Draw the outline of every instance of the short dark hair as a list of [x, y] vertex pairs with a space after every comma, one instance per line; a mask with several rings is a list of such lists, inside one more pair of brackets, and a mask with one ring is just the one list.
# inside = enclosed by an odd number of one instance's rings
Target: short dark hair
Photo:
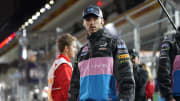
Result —
[[140, 57], [139, 56], [138, 52], [134, 49], [128, 49], [128, 51], [132, 60], [133, 59], [136, 57]]
[[73, 42], [77, 40], [76, 37], [75, 37], [68, 33], [66, 33], [62, 35], [58, 38], [57, 43], [58, 48], [59, 52], [63, 52], [65, 47], [66, 46], [70, 47], [71, 46]]

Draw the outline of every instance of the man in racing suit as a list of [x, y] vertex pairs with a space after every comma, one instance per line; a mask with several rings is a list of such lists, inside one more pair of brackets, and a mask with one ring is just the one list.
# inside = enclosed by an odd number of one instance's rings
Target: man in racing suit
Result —
[[[171, 34], [166, 36], [163, 41], [161, 45], [160, 50], [159, 66], [157, 76], [158, 84], [160, 91], [161, 94], [164, 98], [165, 96], [166, 101], [180, 101], [180, 97], [179, 95], [175, 95], [175, 91], [173, 90], [177, 90], [174, 85], [175, 84], [179, 81], [178, 79], [178, 81], [174, 79], [174, 74], [176, 70], [178, 70], [177, 66], [179, 66], [180, 68], [180, 59], [179, 55], [180, 48], [179, 50], [180, 45], [179, 40], [180, 42], [179, 33], [177, 34]], [[179, 84], [178, 85], [179, 87]]]
[[75, 60], [74, 69], [72, 75], [70, 86], [69, 94], [70, 96], [69, 101], [77, 101], [77, 99], [80, 101], [134, 101], [135, 84], [132, 67], [132, 63], [130, 62], [130, 58], [125, 44], [122, 40], [110, 37], [110, 34], [106, 32], [104, 28], [103, 29], [104, 22], [102, 13], [101, 9], [97, 6], [93, 5], [90, 5], [84, 10], [83, 15], [83, 24], [88, 33], [88, 43], [83, 46], [80, 50], [77, 55], [77, 59]]
[[58, 38], [57, 43], [58, 49], [60, 53], [56, 59], [53, 63], [50, 69], [49, 68], [48, 77], [48, 101], [67, 101], [68, 97], [68, 93], [70, 82], [70, 81], [72, 74], [72, 65], [70, 59], [74, 58], [77, 50], [76, 42], [76, 38], [70, 34], [63, 34]]
[[140, 64], [139, 56], [135, 49], [129, 49], [128, 51], [130, 55], [132, 63], [133, 63], [133, 70], [135, 82], [136, 87], [135, 85], [135, 101], [146, 101], [146, 98], [145, 89], [148, 79], [148, 74], [146, 70], [142, 68], [142, 66]]

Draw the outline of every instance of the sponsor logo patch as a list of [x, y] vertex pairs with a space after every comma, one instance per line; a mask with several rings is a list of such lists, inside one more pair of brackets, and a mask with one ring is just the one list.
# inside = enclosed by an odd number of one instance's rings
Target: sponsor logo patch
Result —
[[107, 48], [99, 48], [99, 50], [107, 50]]
[[120, 44], [119, 44], [118, 43], [117, 48], [125, 48], [127, 47], [123, 44], [124, 45]]
[[128, 53], [128, 51], [126, 50], [118, 50], [118, 54], [124, 53]]
[[164, 45], [163, 43], [161, 47], [163, 48], [164, 47], [168, 47], [169, 46], [166, 42]]
[[103, 43], [105, 44], [101, 44], [100, 47], [106, 47], [107, 45], [107, 43]]
[[83, 52], [79, 55], [82, 56], [83, 56], [87, 54], [87, 52]]
[[120, 63], [124, 63], [130, 61], [128, 60], [124, 60], [120, 61]]
[[82, 51], [83, 52], [87, 52], [88, 50], [88, 46], [87, 46], [83, 48]]
[[124, 55], [119, 55], [119, 59], [130, 58], [129, 54], [122, 54]]
[[165, 51], [161, 51], [160, 54], [162, 56], [167, 56], [167, 53]]
[[51, 79], [48, 79], [48, 84], [52, 84], [53, 82], [53, 78], [49, 78]]

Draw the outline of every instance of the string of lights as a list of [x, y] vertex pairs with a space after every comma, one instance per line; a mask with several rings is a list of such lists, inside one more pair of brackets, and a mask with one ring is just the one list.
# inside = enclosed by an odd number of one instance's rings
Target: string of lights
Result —
[[51, 9], [52, 5], [54, 4], [54, 0], [50, 0], [49, 2], [44, 5], [44, 7], [43, 7], [33, 15], [31, 16], [33, 17], [29, 18], [25, 23], [24, 21], [24, 25], [23, 23], [20, 28], [18, 29], [19, 33], [21, 31], [31, 24], [35, 23], [33, 22], [36, 21], [41, 15], [42, 14], [46, 12], [46, 11]]

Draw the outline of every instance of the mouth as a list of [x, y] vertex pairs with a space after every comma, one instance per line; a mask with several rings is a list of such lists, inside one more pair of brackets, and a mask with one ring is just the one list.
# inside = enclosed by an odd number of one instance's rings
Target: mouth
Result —
[[91, 25], [90, 29], [96, 29], [96, 27], [92, 26]]

